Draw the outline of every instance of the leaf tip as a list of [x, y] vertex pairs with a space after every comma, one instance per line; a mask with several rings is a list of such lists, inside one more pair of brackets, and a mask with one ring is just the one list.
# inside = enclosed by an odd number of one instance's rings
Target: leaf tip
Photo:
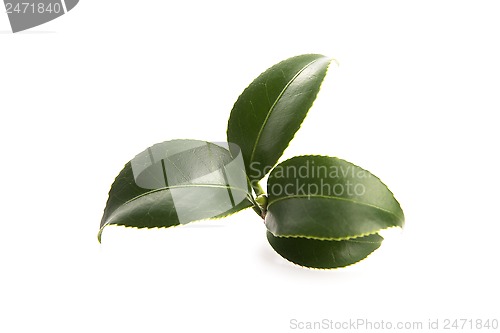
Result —
[[337, 67], [341, 65], [340, 64], [339, 61], [335, 58], [331, 57], [329, 57], [329, 64], [335, 63]]
[[101, 227], [99, 231], [97, 236], [98, 240], [98, 241], [101, 245], [102, 241], [102, 233], [104, 229], [104, 225], [103, 227]]

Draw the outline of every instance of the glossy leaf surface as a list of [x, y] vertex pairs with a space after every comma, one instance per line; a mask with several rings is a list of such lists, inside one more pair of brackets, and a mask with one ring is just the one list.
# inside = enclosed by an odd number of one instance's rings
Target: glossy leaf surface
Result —
[[325, 56], [313, 54], [308, 54], [291, 58], [277, 64], [260, 75], [245, 89], [236, 102], [232, 110], [228, 124], [227, 135], [228, 142], [237, 144], [241, 149], [250, 181], [257, 181], [263, 178], [276, 163], [299, 128], [317, 95], [331, 60]]
[[276, 236], [286, 236], [305, 237], [317, 239], [340, 240], [348, 239], [376, 233], [381, 230], [393, 227], [402, 227], [404, 223], [404, 215], [399, 204], [386, 186], [376, 177], [367, 171], [351, 163], [337, 158], [321, 156], [300, 156], [288, 160], [277, 166], [270, 175], [268, 182], [268, 200], [267, 213], [265, 221], [268, 230]]
[[383, 240], [383, 238], [377, 234], [370, 235], [358, 238], [347, 240], [323, 240], [289, 237], [276, 237], [268, 230], [267, 235], [268, 241], [276, 252], [286, 259], [296, 264], [312, 268], [327, 269], [343, 267], [353, 264], [365, 258], [374, 251], [379, 248]]
[[[233, 155], [224, 147], [208, 142], [193, 140], [174, 140], [152, 146], [127, 163], [116, 179], [111, 188], [107, 204], [100, 224], [99, 241], [104, 227], [110, 224], [141, 228], [168, 227], [203, 219], [218, 218], [252, 206], [249, 196], [250, 190], [241, 155]], [[230, 149], [237, 152], [237, 147]]]

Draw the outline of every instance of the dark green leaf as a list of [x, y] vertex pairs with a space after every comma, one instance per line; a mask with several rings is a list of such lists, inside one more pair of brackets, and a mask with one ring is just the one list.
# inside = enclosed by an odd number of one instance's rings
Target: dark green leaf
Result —
[[346, 161], [337, 158], [321, 156], [300, 156], [288, 160], [277, 166], [270, 175], [268, 182], [268, 200], [267, 213], [265, 221], [268, 229], [276, 236], [286, 236], [305, 237], [318, 239], [341, 240], [353, 238], [376, 233], [381, 230], [396, 226], [402, 227], [404, 223], [404, 215], [399, 204], [386, 186], [376, 177], [367, 171]]
[[249, 185], [247, 180], [241, 155], [231, 155], [228, 149], [212, 143], [194, 140], [174, 140], [152, 146], [127, 163], [116, 179], [111, 188], [100, 227], [99, 240], [104, 227], [110, 224], [141, 228], [168, 227], [203, 219], [222, 217], [251, 206]]
[[383, 238], [377, 234], [346, 240], [322, 240], [302, 238], [286, 237], [275, 237], [272, 233], [268, 231], [267, 238], [273, 249], [286, 259], [296, 264], [312, 268], [327, 269], [343, 267], [353, 264], [365, 258], [371, 253], [380, 247]]
[[228, 142], [237, 144], [241, 149], [250, 181], [258, 181], [264, 177], [276, 163], [300, 126], [317, 95], [331, 60], [325, 56], [313, 54], [309, 54], [291, 58], [277, 64], [263, 73], [248, 86], [237, 100], [232, 110], [228, 124], [227, 134]]

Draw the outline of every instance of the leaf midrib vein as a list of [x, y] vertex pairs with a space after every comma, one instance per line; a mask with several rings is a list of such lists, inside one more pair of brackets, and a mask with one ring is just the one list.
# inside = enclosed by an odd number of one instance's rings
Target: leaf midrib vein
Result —
[[399, 220], [403, 218], [390, 211], [378, 206], [358, 201], [350, 199], [348, 199], [340, 197], [336, 197], [320, 195], [291, 195], [293, 196], [288, 196], [275, 199], [276, 200], [269, 201], [267, 208], [269, 209], [270, 206], [275, 203], [284, 200], [296, 198], [319, 198], [328, 199], [339, 200], [349, 202], [355, 204], [362, 205], [374, 208], [384, 212], [392, 215], [398, 219]]
[[230, 186], [219, 185], [209, 184], [188, 184], [184, 185], [175, 185], [161, 188], [152, 190], [137, 196], [133, 198], [128, 200], [119, 206], [122, 206], [139, 199], [143, 197], [157, 192], [169, 190], [177, 188], [201, 187], [216, 188], [235, 190], [243, 192], [248, 195], [247, 191], [240, 188], [238, 188]]
[[[320, 59], [315, 59], [307, 64], [297, 72], [291, 80], [287, 83], [278, 96], [270, 108], [262, 125], [258, 132], [257, 137], [253, 146], [252, 151], [250, 158], [250, 164], [253, 160], [255, 155], [256, 149], [262, 135], [262, 133], [267, 124], [268, 121], [274, 109], [288, 88], [305, 69], [311, 65], [319, 60]], [[266, 95], [267, 93], [267, 85], [266, 87]]]

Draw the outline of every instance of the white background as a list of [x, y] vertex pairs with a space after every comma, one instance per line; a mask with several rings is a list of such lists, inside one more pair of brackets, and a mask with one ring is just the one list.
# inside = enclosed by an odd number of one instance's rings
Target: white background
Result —
[[[424, 328], [429, 318], [500, 318], [498, 257], [500, 161], [498, 157], [500, 96], [500, 4], [496, 1], [273, 1], [263, 2], [82, 0], [71, 12], [56, 20], [23, 33], [11, 34], [6, 14], [0, 14], [0, 332], [290, 332], [290, 320], [309, 321], [365, 318], [374, 321], [424, 321]], [[227, 219], [162, 230], [139, 230], [108, 226], [100, 246], [96, 237], [109, 187], [125, 162], [152, 144], [179, 137], [223, 141], [230, 109], [240, 92], [262, 71], [280, 60], [303, 53], [321, 53], [336, 58], [340, 66], [332, 66], [316, 102], [284, 158], [311, 152], [341, 157], [372, 171], [390, 187], [403, 207], [407, 219], [404, 231], [391, 234], [381, 248], [366, 260], [354, 266], [334, 271], [309, 270], [290, 264], [274, 252], [266, 242], [264, 225], [250, 209]]]

